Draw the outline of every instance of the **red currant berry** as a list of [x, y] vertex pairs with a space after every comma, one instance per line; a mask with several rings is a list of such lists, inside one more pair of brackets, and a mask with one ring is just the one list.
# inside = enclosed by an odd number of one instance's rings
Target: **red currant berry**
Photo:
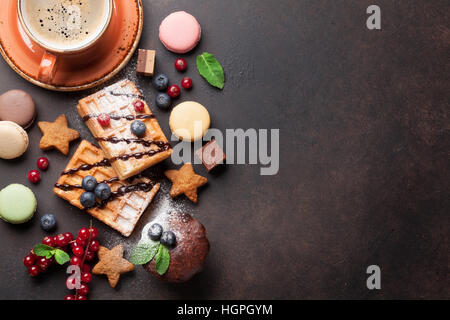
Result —
[[68, 243], [72, 241], [73, 239], [73, 234], [71, 232], [68, 232], [64, 233], [64, 235]]
[[23, 262], [26, 267], [30, 267], [34, 265], [36, 259], [31, 255], [28, 255], [24, 257]]
[[73, 256], [70, 261], [71, 266], [72, 265], [76, 265], [80, 267], [81, 267], [82, 261], [83, 260], [79, 257], [75, 256]]
[[175, 61], [175, 68], [179, 71], [185, 71], [187, 68], [187, 63], [185, 59], [180, 58]]
[[36, 264], [42, 272], [44, 272], [49, 268], [52, 263], [51, 260], [44, 257], [41, 257], [37, 259]]
[[75, 296], [73, 295], [66, 295], [64, 299], [65, 300], [75, 300]]
[[181, 92], [180, 88], [176, 85], [171, 85], [168, 90], [168, 95], [172, 98], [176, 98], [180, 96]]
[[77, 298], [77, 300], [87, 300], [87, 297], [82, 295], [78, 295]]
[[133, 105], [137, 113], [138, 112], [143, 112], [145, 107], [144, 103], [142, 101], [138, 100], [136, 101], [135, 101]]
[[29, 275], [33, 277], [37, 276], [40, 272], [40, 270], [38, 266], [34, 265], [30, 267], [29, 266], [28, 271]]
[[109, 115], [105, 113], [101, 113], [97, 118], [98, 123], [103, 127], [105, 127], [109, 125], [111, 119]]
[[92, 252], [97, 252], [99, 249], [100, 244], [99, 243], [97, 240], [92, 240], [89, 245], [89, 251]]
[[85, 259], [86, 261], [90, 261], [94, 259], [95, 257], [95, 253], [93, 252], [87, 251], [86, 256], [85, 254]]
[[72, 250], [73, 254], [78, 257], [82, 257], [84, 255], [84, 251], [83, 247], [77, 246], [75, 247], [73, 247]]
[[34, 249], [30, 250], [29, 255], [36, 260], [38, 257], [39, 256], [35, 255], [33, 250]]
[[186, 77], [182, 79], [181, 84], [184, 89], [191, 89], [193, 85], [192, 79], [188, 77]]
[[92, 280], [92, 274], [88, 272], [84, 272], [81, 276], [81, 281], [84, 283], [90, 283]]
[[57, 237], [56, 241], [56, 245], [59, 247], [63, 247], [67, 245], [69, 243], [68, 239], [63, 235], [65, 234], [59, 234]]
[[41, 170], [46, 171], [48, 168], [49, 164], [49, 160], [47, 159], [48, 158], [42, 157], [37, 160], [37, 167]]
[[75, 241], [71, 242], [70, 245], [72, 249], [75, 247], [81, 246], [82, 248], [82, 245], [77, 241], [80, 239], [76, 238], [78, 239], [75, 239]]
[[89, 265], [85, 264], [84, 264], [81, 269], [82, 272], [85, 273], [89, 273], [91, 269]]
[[43, 238], [42, 243], [43, 244], [47, 245], [51, 247], [53, 247], [54, 246], [53, 237], [52, 237], [47, 236]]
[[69, 290], [73, 290], [75, 287], [76, 283], [76, 279], [74, 278], [68, 277], [70, 278], [67, 278], [66, 282], [66, 286]]
[[28, 180], [31, 182], [35, 184], [39, 182], [40, 180], [40, 173], [36, 170], [31, 170], [28, 174]]
[[78, 246], [85, 247], [87, 244], [87, 239], [82, 239], [78, 237], [77, 237], [74, 244], [76, 244]]
[[77, 290], [77, 293], [83, 296], [87, 296], [89, 292], [89, 286], [87, 284], [83, 283], [80, 285], [80, 289]]
[[89, 229], [89, 231], [91, 235], [91, 240], [97, 239], [99, 233], [97, 228], [95, 227], [93, 227]]
[[87, 228], [81, 228], [78, 233], [78, 238], [81, 240], [88, 240], [89, 236], [89, 229]]
[[82, 283], [80, 286], [80, 287], [77, 291], [78, 294], [85, 296], [89, 293], [89, 288], [87, 284]]

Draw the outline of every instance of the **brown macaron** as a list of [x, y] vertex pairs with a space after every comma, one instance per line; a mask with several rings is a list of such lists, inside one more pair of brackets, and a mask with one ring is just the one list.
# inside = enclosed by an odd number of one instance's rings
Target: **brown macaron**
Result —
[[35, 104], [32, 98], [27, 92], [20, 90], [10, 90], [0, 95], [0, 121], [10, 121], [15, 123], [19, 125], [25, 129], [31, 126], [34, 121], [36, 112]]

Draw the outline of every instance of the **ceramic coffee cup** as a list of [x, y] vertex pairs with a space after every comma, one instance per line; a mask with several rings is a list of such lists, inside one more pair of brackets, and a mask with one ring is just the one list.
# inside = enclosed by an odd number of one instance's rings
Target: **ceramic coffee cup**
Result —
[[75, 3], [68, 0], [18, 0], [18, 17], [24, 30], [30, 38], [40, 46], [45, 49], [38, 72], [38, 80], [51, 85], [57, 68], [58, 57], [62, 55], [75, 55], [80, 53], [91, 47], [101, 39], [108, 27], [111, 21], [113, 9], [113, 0], [84, 0], [83, 2]]

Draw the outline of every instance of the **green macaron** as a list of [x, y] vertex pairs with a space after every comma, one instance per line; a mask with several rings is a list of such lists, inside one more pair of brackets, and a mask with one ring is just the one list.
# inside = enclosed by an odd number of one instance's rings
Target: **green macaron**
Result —
[[23, 185], [19, 184], [11, 184], [0, 191], [0, 218], [10, 223], [15, 224], [20, 224], [26, 222], [32, 218], [36, 210], [37, 205], [37, 201], [35, 196], [31, 189]]

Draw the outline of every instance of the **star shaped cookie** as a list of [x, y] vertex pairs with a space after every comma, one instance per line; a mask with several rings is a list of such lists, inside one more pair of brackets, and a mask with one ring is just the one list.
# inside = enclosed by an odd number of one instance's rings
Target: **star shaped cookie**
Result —
[[92, 273], [98, 275], [103, 274], [107, 276], [110, 285], [114, 288], [117, 284], [119, 280], [120, 275], [134, 270], [134, 265], [130, 263], [130, 262], [123, 258], [123, 253], [124, 249], [122, 243], [110, 250], [102, 246], [100, 246], [98, 253], [99, 262], [96, 264], [92, 270]]
[[177, 170], [169, 170], [165, 172], [166, 177], [171, 180], [173, 184], [170, 191], [170, 197], [174, 198], [184, 193], [193, 203], [197, 203], [198, 194], [197, 193], [197, 188], [203, 186], [208, 182], [207, 178], [203, 177], [194, 173], [193, 167], [191, 163], [186, 163], [181, 169]]
[[39, 122], [38, 125], [43, 135], [40, 141], [40, 148], [43, 150], [47, 150], [55, 148], [65, 155], [68, 155], [69, 151], [69, 143], [74, 140], [79, 138], [80, 134], [75, 130], [68, 128], [68, 123], [65, 115], [63, 114], [57, 118], [54, 122]]

